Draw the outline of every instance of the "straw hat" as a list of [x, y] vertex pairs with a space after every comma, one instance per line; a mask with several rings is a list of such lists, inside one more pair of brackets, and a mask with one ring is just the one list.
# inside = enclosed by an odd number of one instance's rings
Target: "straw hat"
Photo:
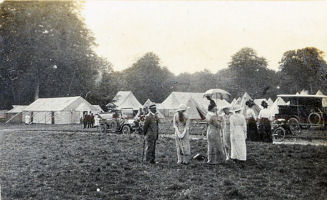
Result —
[[189, 107], [188, 108], [185, 104], [181, 104], [181, 106], [180, 104], [177, 110], [177, 112], [182, 111], [186, 111]]
[[238, 105], [234, 107], [233, 108], [234, 113], [235, 112], [243, 110], [242, 109], [242, 107]]

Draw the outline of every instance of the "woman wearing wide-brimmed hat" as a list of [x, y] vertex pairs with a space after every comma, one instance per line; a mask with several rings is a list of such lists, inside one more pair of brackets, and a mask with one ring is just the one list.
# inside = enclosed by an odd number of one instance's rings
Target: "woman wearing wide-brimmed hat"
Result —
[[222, 127], [222, 117], [217, 115], [217, 108], [215, 105], [211, 104], [208, 107], [208, 113], [206, 117], [206, 119], [208, 123], [207, 135], [208, 149], [208, 164], [215, 164], [224, 162], [226, 159], [224, 148], [223, 138]]
[[266, 101], [262, 101], [261, 106], [262, 104], [263, 109], [260, 111], [258, 116], [259, 122], [259, 127], [258, 131], [261, 138], [261, 141], [268, 142], [272, 142], [271, 129], [271, 125], [272, 117], [271, 113], [268, 109], [268, 104]]
[[231, 106], [228, 105], [223, 107], [220, 109], [224, 112], [223, 119], [223, 140], [225, 151], [226, 156], [226, 160], [229, 160], [230, 158], [231, 149], [230, 134], [230, 117], [232, 116], [233, 112], [231, 110]]
[[231, 149], [231, 159], [236, 160], [245, 161], [246, 159], [246, 143], [245, 141], [247, 137], [247, 134], [246, 121], [243, 114], [241, 114], [242, 107], [238, 106], [233, 109], [235, 113], [230, 118], [230, 129]]
[[178, 108], [176, 113], [173, 118], [173, 124], [175, 131], [175, 139], [176, 143], [177, 157], [178, 159], [177, 164], [189, 164], [190, 156], [191, 156], [190, 147], [189, 132], [190, 120], [187, 114], [186, 115], [186, 111], [188, 108], [185, 104], [181, 104]]

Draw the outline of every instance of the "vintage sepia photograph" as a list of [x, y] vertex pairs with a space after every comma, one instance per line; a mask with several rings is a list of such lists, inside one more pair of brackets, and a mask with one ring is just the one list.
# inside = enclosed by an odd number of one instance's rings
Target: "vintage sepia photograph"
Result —
[[283, 199], [327, 200], [327, 0], [321, 0], [203, 0], [0, 0], [0, 200], [203, 200], [279, 200]]

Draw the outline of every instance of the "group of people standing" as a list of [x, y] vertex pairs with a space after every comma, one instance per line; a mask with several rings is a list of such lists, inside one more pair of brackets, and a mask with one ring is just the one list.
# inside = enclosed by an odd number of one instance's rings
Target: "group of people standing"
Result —
[[[208, 113], [206, 117], [208, 124], [207, 134], [208, 148], [208, 164], [218, 164], [230, 159], [242, 161], [246, 161], [246, 146], [245, 142], [246, 136], [246, 122], [244, 116], [240, 113], [242, 109], [238, 106], [233, 110], [229, 107], [222, 108], [223, 114], [219, 114], [216, 104], [210, 103], [208, 109]], [[177, 157], [177, 164], [183, 164], [185, 165], [189, 164], [191, 158], [190, 135], [190, 120], [186, 112], [187, 106], [183, 104], [179, 106], [173, 118], [173, 126], [175, 130], [175, 138]], [[151, 163], [155, 163], [155, 148], [158, 137], [158, 129], [159, 120], [156, 113], [156, 109], [155, 105], [149, 106], [150, 112], [145, 117], [145, 121], [143, 130], [145, 137], [144, 149], [145, 151], [145, 161]]]
[[[246, 102], [247, 107], [244, 113], [241, 106], [232, 107], [228, 106], [223, 107], [218, 110], [216, 103], [210, 99], [210, 103], [208, 107], [208, 113], [206, 117], [208, 126], [207, 131], [207, 140], [208, 144], [207, 155], [207, 164], [217, 164], [232, 160], [236, 162], [243, 163], [247, 158], [246, 140], [271, 142], [271, 118], [269, 110], [267, 110], [268, 104], [265, 102], [262, 103], [263, 108], [257, 117], [253, 109], [254, 104], [251, 100]], [[187, 106], [183, 104], [179, 106], [173, 118], [173, 125], [175, 132], [175, 138], [177, 157], [177, 164], [189, 164], [191, 158], [190, 135], [190, 120], [187, 114]], [[151, 105], [149, 113], [145, 117], [144, 129], [143, 129], [145, 137], [145, 161], [152, 163], [155, 163], [155, 152], [156, 140], [158, 139], [159, 123], [159, 118], [157, 117], [155, 105]], [[259, 131], [257, 127], [257, 119], [259, 119]]]
[[92, 128], [97, 127], [99, 126], [100, 116], [98, 114], [94, 115], [93, 114], [92, 112], [86, 113], [88, 112], [84, 113], [82, 120], [83, 121], [84, 129], [87, 128]]
[[271, 127], [271, 122], [273, 117], [268, 109], [268, 104], [266, 101], [262, 101], [261, 105], [264, 109], [260, 110], [259, 114], [257, 117], [256, 115], [253, 108], [256, 104], [251, 100], [250, 100], [246, 102], [246, 104], [247, 108], [245, 113], [246, 121], [247, 119], [247, 124], [248, 140], [253, 141], [272, 142]]

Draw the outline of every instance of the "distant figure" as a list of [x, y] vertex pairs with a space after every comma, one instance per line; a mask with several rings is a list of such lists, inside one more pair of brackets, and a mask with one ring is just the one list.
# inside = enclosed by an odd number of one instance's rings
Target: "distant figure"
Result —
[[93, 128], [94, 126], [95, 121], [93, 113], [91, 111], [90, 118], [90, 127]]
[[230, 107], [224, 107], [223, 109], [224, 113], [223, 118], [223, 141], [225, 149], [226, 156], [226, 160], [228, 160], [230, 159], [231, 151], [230, 131], [230, 117], [231, 117], [233, 113], [230, 109]]
[[99, 129], [100, 123], [100, 118], [99, 114], [96, 114], [94, 117], [94, 126], [97, 127], [97, 131]]
[[223, 138], [222, 131], [222, 117], [218, 116], [217, 113], [217, 107], [212, 104], [208, 106], [208, 113], [206, 117], [208, 124], [207, 134], [208, 148], [208, 164], [216, 164], [224, 162], [226, 160], [226, 156], [224, 150]]
[[258, 131], [261, 139], [262, 140], [260, 141], [272, 143], [271, 126], [272, 116], [270, 110], [268, 110], [268, 104], [266, 101], [262, 101], [261, 106], [262, 104], [263, 109], [260, 112], [258, 116], [259, 122], [259, 129]]
[[246, 121], [244, 117], [240, 112], [242, 110], [240, 106], [237, 106], [234, 110], [235, 114], [233, 114], [230, 118], [230, 128], [231, 148], [231, 159], [235, 160], [244, 161], [246, 160], [246, 145], [245, 141], [247, 137], [247, 134]]
[[87, 113], [85, 113], [83, 119], [84, 129], [87, 128], [88, 122], [88, 118], [89, 118]]
[[189, 162], [191, 154], [190, 149], [189, 128], [190, 124], [190, 120], [185, 112], [187, 108], [187, 106], [183, 104], [181, 104], [177, 110], [173, 118], [173, 124], [175, 131], [175, 138], [177, 154], [177, 160], [178, 158], [177, 164], [189, 164]]
[[260, 136], [259, 138], [256, 122], [257, 118], [255, 113], [253, 109], [254, 103], [252, 100], [250, 100], [246, 102], [246, 104], [247, 108], [245, 113], [245, 117], [247, 121], [247, 132], [248, 140], [251, 141], [258, 141], [260, 140]]
[[28, 115], [25, 115], [25, 123], [26, 125], [30, 125], [31, 124], [31, 120], [30, 115], [26, 114]]
[[145, 136], [145, 150], [144, 148], [145, 154], [145, 161], [152, 164], [155, 164], [155, 154], [156, 142], [158, 138], [159, 130], [159, 120], [157, 114], [156, 105], [154, 104], [149, 107], [149, 113], [145, 116], [145, 120], [143, 130], [143, 132]]

